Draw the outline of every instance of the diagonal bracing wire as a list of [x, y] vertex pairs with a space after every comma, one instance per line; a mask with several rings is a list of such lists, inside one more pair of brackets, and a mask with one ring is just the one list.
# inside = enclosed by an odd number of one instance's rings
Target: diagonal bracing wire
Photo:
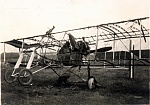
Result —
[[[113, 26], [109, 25], [107, 26], [110, 27], [112, 29], [113, 29], [117, 31], [124, 36], [125, 39], [127, 37], [119, 30]], [[119, 38], [120, 38], [120, 37], [119, 36]]]
[[129, 52], [129, 50], [126, 45], [125, 45], [121, 39], [119, 39], [119, 37], [115, 32], [115, 31], [109, 28], [104, 26], [105, 25], [101, 25], [101, 27], [105, 28], [113, 32], [115, 36], [116, 35], [118, 38], [126, 48], [128, 50]]
[[133, 37], [127, 32], [129, 31], [127, 31], [122, 27], [116, 24], [113, 25], [121, 29], [131, 37]]

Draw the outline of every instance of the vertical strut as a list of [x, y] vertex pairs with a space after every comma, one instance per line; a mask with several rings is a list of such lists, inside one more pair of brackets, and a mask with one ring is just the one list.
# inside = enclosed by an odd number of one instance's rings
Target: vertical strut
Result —
[[114, 33], [114, 37], [113, 46], [113, 62], [114, 64], [115, 54], [115, 35]]
[[21, 52], [19, 56], [18, 60], [14, 68], [15, 69], [19, 68], [20, 65], [23, 58], [23, 53]]
[[6, 57], [5, 46], [5, 42], [4, 44], [4, 64], [6, 61]]
[[96, 42], [95, 55], [95, 61], [96, 59], [97, 50], [98, 44], [98, 26], [97, 29], [97, 34], [96, 38], [97, 36]]
[[140, 36], [140, 46], [139, 55], [139, 59], [141, 59], [141, 34]]
[[26, 69], [30, 69], [33, 61], [34, 59], [35, 54], [35, 50], [33, 50], [33, 52], [31, 54], [30, 58], [26, 67]]
[[90, 69], [90, 65], [88, 63], [87, 71], [88, 69], [88, 80], [91, 76]]
[[[141, 59], [141, 40], [142, 30], [141, 30], [140, 31], [140, 46], [139, 55], [139, 59]], [[141, 26], [141, 22], [142, 21], [138, 20], [138, 24], [140, 28], [141, 29], [142, 25]]]

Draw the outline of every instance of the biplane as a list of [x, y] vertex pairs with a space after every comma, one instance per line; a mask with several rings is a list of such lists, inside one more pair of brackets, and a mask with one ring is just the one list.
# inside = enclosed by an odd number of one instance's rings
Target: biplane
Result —
[[[141, 38], [139, 39], [144, 38], [145, 43], [147, 40], [145, 38], [150, 37], [149, 33], [149, 29], [145, 26], [143, 25], [144, 21], [148, 22], [146, 21], [150, 18], [148, 17], [143, 17], [145, 18], [141, 18], [118, 22], [103, 24], [92, 26], [69, 30], [58, 32], [51, 32], [55, 29], [54, 25], [53, 28], [47, 31], [46, 34], [42, 35], [38, 35], [30, 37], [15, 39], [8, 41], [2, 42], [2, 43], [11, 45], [19, 49], [19, 57], [17, 61], [18, 62], [9, 62], [9, 63], [14, 65], [12, 69], [13, 70], [8, 69], [5, 71], [5, 75], [4, 77], [7, 83], [12, 83], [18, 79], [19, 83], [23, 85], [30, 85], [32, 81], [33, 77], [34, 74], [40, 71], [45, 69], [49, 69], [53, 71], [59, 78], [58, 79], [59, 84], [67, 84], [67, 79], [71, 76], [67, 74], [70, 73], [80, 78], [85, 82], [87, 83], [87, 85], [90, 89], [94, 88], [98, 84], [95, 77], [91, 75], [91, 66], [99, 66], [97, 67], [103, 66], [96, 62], [105, 62], [105, 64], [110, 66], [114, 68], [118, 68], [118, 66], [114, 64], [114, 62], [109, 61], [106, 59], [100, 59], [96, 56], [102, 52], [106, 52], [112, 50], [114, 50], [115, 42], [116, 41], [120, 41], [125, 47], [129, 53], [130, 55], [129, 63], [130, 65], [130, 71], [132, 70], [131, 66], [133, 66], [132, 58], [134, 54], [133, 54], [131, 50], [132, 46], [131, 41], [132, 39]], [[93, 33], [88, 36], [86, 34], [82, 33], [83, 36], [79, 37], [76, 37], [73, 33], [74, 31], [87, 30], [95, 28], [97, 31]], [[87, 78], [85, 79], [78, 75], [73, 72], [76, 68], [80, 70], [83, 68], [81, 67], [86, 67], [87, 74]], [[99, 49], [99, 45], [101, 40], [103, 43], [114, 42], [111, 45], [100, 48]], [[130, 42], [130, 47], [128, 48], [123, 41], [124, 40], [129, 40]], [[48, 56], [51, 52], [55, 52], [56, 57], [48, 57]], [[62, 38], [63, 39], [58, 39], [54, 36], [57, 34], [61, 34]], [[60, 71], [65, 71], [61, 74], [58, 74], [60, 68]], [[95, 46], [94, 49], [90, 49], [93, 48], [90, 46]], [[137, 60], [140, 57], [136, 57]], [[113, 54], [113, 58], [114, 60], [114, 56]]]

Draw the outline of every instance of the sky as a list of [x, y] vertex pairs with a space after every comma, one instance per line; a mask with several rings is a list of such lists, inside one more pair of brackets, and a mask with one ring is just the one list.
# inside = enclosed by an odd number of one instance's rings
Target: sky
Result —
[[[37, 35], [45, 34], [46, 31], [54, 25], [56, 27], [53, 32], [63, 31], [65, 30], [78, 28], [106, 23], [112, 22], [116, 22], [124, 20], [139, 18], [149, 16], [149, 0], [58, 0], [5, 0], [1, 0], [0, 3], [0, 41], [7, 41], [13, 39], [32, 36]], [[8, 46], [7, 45], [6, 50], [12, 52], [16, 50], [12, 47]], [[4, 45], [0, 44], [1, 48], [1, 52], [3, 50], [3, 46]]]

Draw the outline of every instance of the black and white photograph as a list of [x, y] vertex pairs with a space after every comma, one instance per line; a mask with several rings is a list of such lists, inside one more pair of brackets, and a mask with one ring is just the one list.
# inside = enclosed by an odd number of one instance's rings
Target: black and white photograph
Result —
[[150, 69], [150, 48], [149, 7], [149, 0], [58, 0], [0, 0], [0, 52], [1, 56], [0, 63], [0, 69], [1, 83], [0, 88], [1, 97], [0, 104], [3, 105], [150, 105], [149, 89], [150, 79], [149, 73]]

